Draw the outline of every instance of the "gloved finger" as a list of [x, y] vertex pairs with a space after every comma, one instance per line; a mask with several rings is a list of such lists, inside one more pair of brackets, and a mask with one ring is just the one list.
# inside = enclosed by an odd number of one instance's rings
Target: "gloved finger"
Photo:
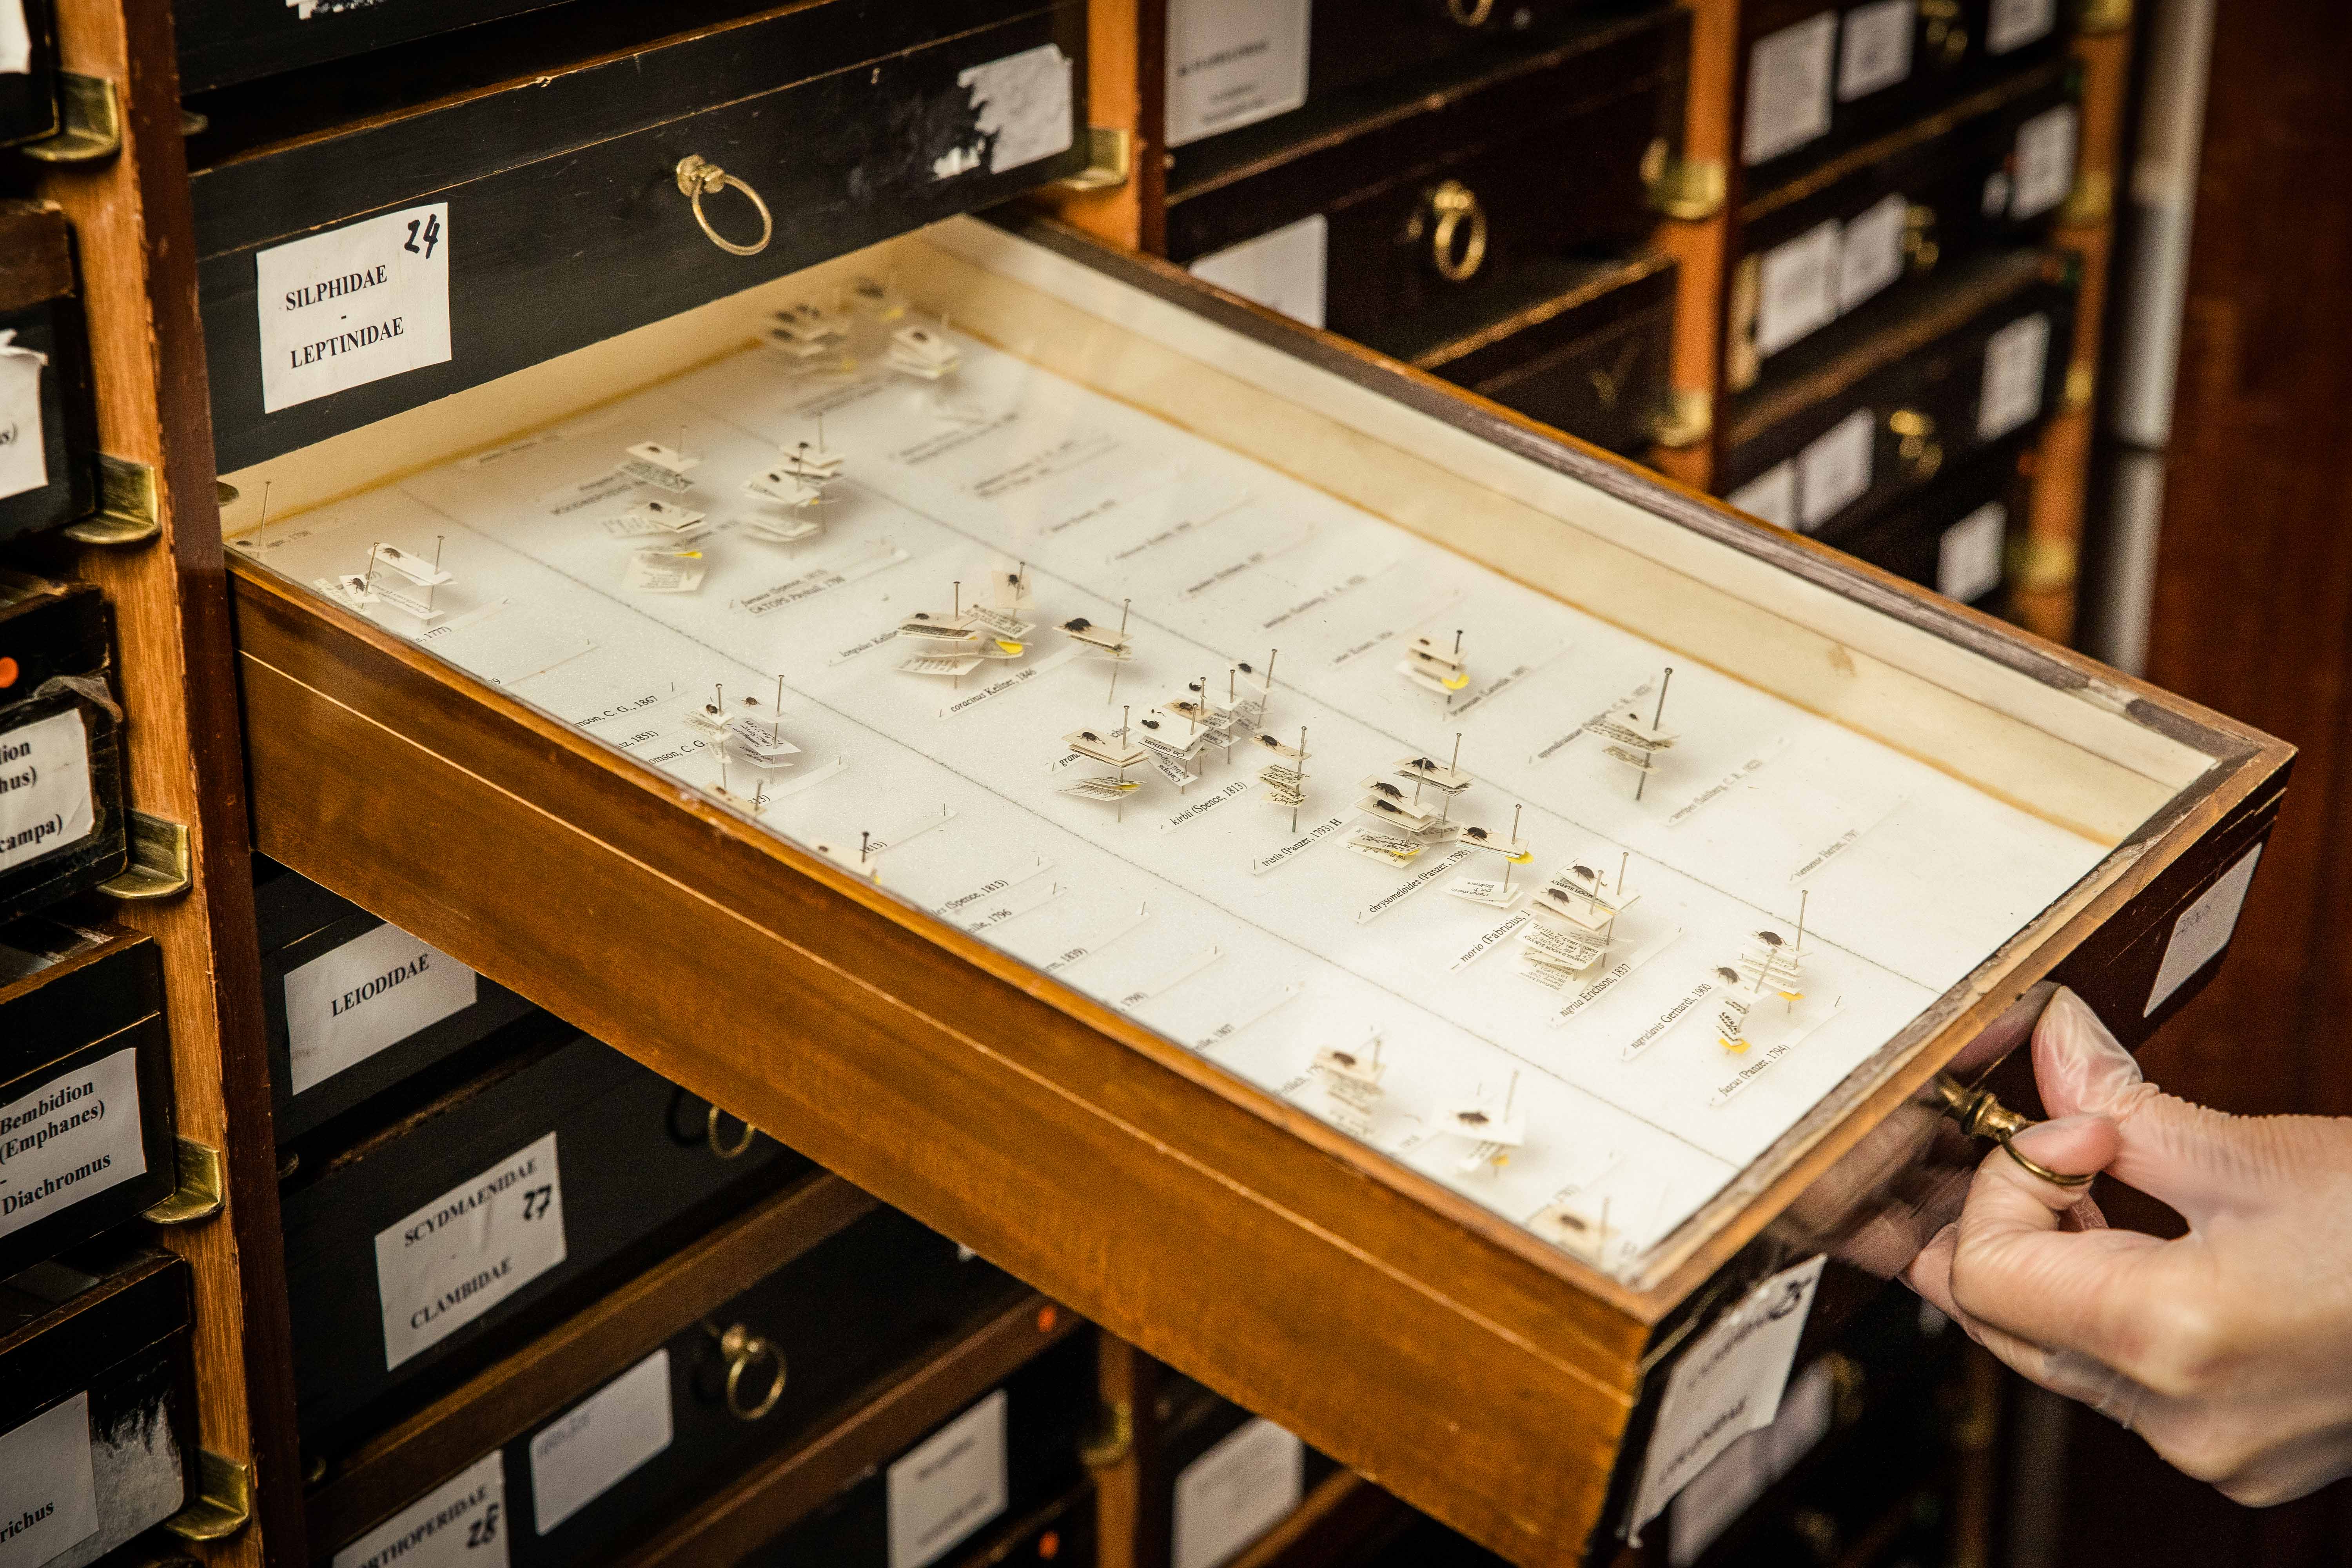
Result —
[[2037, 1087], [2048, 1114], [2053, 1118], [2095, 1113], [2121, 1122], [2158, 1089], [2145, 1081], [2139, 1064], [2117, 1041], [2088, 1005], [2068, 988], [2057, 989], [2035, 1025], [2031, 1044]]
[[1974, 1318], [1951, 1297], [1949, 1272], [1958, 1230], [1955, 1225], [1935, 1238], [1906, 1275], [1906, 1282], [2019, 1374], [2057, 1394], [2078, 1401], [2129, 1427], [2146, 1394], [2137, 1384], [2089, 1357], [2072, 1352], [2054, 1352]]

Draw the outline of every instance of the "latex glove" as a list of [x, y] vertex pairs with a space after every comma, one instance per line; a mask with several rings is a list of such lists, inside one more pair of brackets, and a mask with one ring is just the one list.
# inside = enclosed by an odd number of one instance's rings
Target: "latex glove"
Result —
[[1938, 1233], [1905, 1278], [2012, 1368], [2045, 1387], [2091, 1405], [2140, 1433], [2168, 1462], [2249, 1505], [2285, 1502], [2352, 1471], [2352, 1122], [2312, 1116], [2235, 1118], [2158, 1092], [2081, 999], [2061, 989], [2036, 1026], [2032, 1047], [2039, 1089], [2054, 1119], [2018, 1135], [2015, 1147], [2037, 1163], [2062, 1173], [2102, 1170], [2177, 1209], [2190, 1228], [2177, 1241], [2100, 1227], [2063, 1230], [2061, 1218], [2083, 1195], [2032, 1175], [1999, 1149], [1981, 1163], [1958, 1222]]

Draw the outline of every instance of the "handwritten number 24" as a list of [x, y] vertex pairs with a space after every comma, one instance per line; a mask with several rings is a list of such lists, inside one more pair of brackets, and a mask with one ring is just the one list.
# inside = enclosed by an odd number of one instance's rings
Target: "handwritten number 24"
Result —
[[[408, 238], [403, 248], [409, 252], [418, 254], [429, 259], [443, 233], [438, 215], [433, 214], [424, 220], [411, 220], [406, 224]], [[424, 242], [420, 249], [419, 239]]]

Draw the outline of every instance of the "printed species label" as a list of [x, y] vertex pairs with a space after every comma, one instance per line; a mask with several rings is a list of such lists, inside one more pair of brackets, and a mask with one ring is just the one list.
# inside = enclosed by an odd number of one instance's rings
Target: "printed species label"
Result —
[[[13, 346], [14, 330], [0, 331], [0, 500], [40, 489], [48, 483], [40, 392], [47, 356], [28, 349]], [[1, 19], [16, 0], [0, 0]], [[5, 48], [5, 20], [0, 20], [0, 48]]]
[[289, 1040], [291, 1090], [297, 1095], [476, 1003], [478, 983], [475, 972], [398, 928], [385, 924], [287, 973], [283, 984]]
[[79, 710], [70, 710], [0, 734], [0, 872], [79, 842], [96, 831], [96, 816], [90, 779], [87, 725]]
[[544, 1272], [566, 1258], [556, 1133], [551, 1132], [377, 1234], [375, 1246], [387, 1369], [394, 1368], [486, 1312]]
[[0, 1110], [0, 1236], [4, 1236], [146, 1172], [137, 1079], [137, 1051], [128, 1047], [48, 1082]]
[[2231, 937], [2263, 847], [2258, 844], [2178, 917], [2143, 1015], [2150, 1015], [2201, 967], [2222, 951]]
[[1271, 1421], [1257, 1417], [1220, 1441], [1178, 1473], [1174, 1487], [1172, 1568], [1216, 1568], [1254, 1542], [1298, 1506], [1303, 1495], [1304, 1446], [1298, 1437]]
[[669, 1355], [666, 1348], [657, 1351], [538, 1434], [530, 1446], [535, 1532], [546, 1536], [583, 1507], [670, 1446], [673, 1436]]
[[1301, 107], [1307, 97], [1309, 0], [1171, 0], [1167, 19], [1166, 116], [1168, 146], [1176, 147]]
[[0, 1568], [39, 1568], [97, 1531], [99, 1526], [89, 1436], [88, 1394], [80, 1393], [0, 1436]]
[[438, 203], [372, 218], [256, 253], [257, 310], [265, 412], [273, 412], [413, 369], [447, 362], [452, 357], [448, 289], [449, 225], [447, 203]]
[[2008, 510], [2001, 502], [1986, 503], [1944, 531], [1938, 542], [1937, 591], [1948, 597], [1967, 604], [1997, 588], [2001, 581]]
[[2051, 326], [2048, 315], [2038, 312], [2003, 326], [1990, 336], [1985, 352], [1979, 416], [1979, 439], [1990, 442], [2028, 423], [2042, 410], [2044, 368], [2050, 344]]
[[1000, 1388], [891, 1465], [886, 1474], [889, 1568], [924, 1568], [1006, 1508], [1009, 1495], [1006, 1457], [1007, 1394]]
[[335, 1553], [331, 1568], [508, 1568], [502, 1453], [493, 1451], [371, 1532]]
[[1318, 213], [1197, 259], [1187, 269], [1198, 278], [1315, 327], [1325, 325], [1328, 219]]
[[1824, 135], [1831, 126], [1832, 64], [1839, 21], [1835, 12], [1825, 12], [1758, 40], [1750, 53], [1743, 143], [1743, 161], [1752, 167]]
[[1876, 0], [1844, 14], [1837, 87], [1838, 101], [1852, 101], [1904, 81], [1910, 75], [1917, 0]]

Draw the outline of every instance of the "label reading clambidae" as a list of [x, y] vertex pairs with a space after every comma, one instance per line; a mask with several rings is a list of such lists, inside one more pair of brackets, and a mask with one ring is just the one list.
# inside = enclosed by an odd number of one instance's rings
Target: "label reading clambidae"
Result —
[[1826, 134], [1831, 125], [1832, 67], [1838, 29], [1837, 13], [1830, 10], [1761, 38], [1750, 49], [1742, 156], [1748, 166], [1759, 163]]
[[438, 203], [371, 218], [256, 253], [257, 304], [264, 412], [273, 412], [416, 368], [446, 362], [451, 358], [448, 283], [450, 237], [447, 203]]
[[669, 1447], [673, 1437], [669, 1356], [666, 1348], [657, 1351], [533, 1436], [530, 1445], [535, 1532], [545, 1536], [588, 1503]]
[[0, 1110], [0, 1236], [5, 1236], [98, 1193], [143, 1174], [146, 1169], [135, 1048], [126, 1047], [47, 1082]]
[[2258, 844], [2178, 917], [2142, 1016], [2151, 1015], [2193, 974], [2223, 950], [2233, 933], [2263, 847]]
[[2077, 155], [2079, 112], [2073, 104], [2062, 104], [2033, 117], [2019, 128], [2014, 145], [2015, 174], [2010, 195], [2009, 216], [2020, 220], [2029, 219], [2056, 207], [2066, 199], [2073, 187]]
[[1798, 491], [1796, 462], [1792, 459], [1782, 461], [1725, 498], [1728, 504], [1775, 526], [1791, 530], [1798, 528]]
[[1838, 100], [1849, 102], [1904, 81], [1910, 74], [1917, 0], [1877, 0], [1844, 13], [1837, 85]]
[[96, 817], [90, 778], [87, 725], [79, 710], [68, 710], [0, 734], [0, 872], [77, 843], [95, 832]]
[[1766, 252], [1761, 261], [1756, 335], [1758, 353], [1768, 357], [1827, 324], [1837, 315], [1836, 291], [1840, 270], [1841, 226], [1832, 219]]
[[[15, 330], [0, 331], [0, 500], [42, 488], [48, 483], [40, 392], [47, 357], [35, 351], [13, 345]], [[0, 47], [5, 47], [5, 23], [0, 23]], [[0, 0], [1, 15], [14, 0]]]
[[2001, 580], [2008, 510], [2002, 503], [1990, 501], [1945, 531], [1938, 540], [1937, 592], [1962, 603], [1970, 603], [1999, 586]]
[[1166, 120], [1168, 146], [1175, 147], [1297, 109], [1306, 102], [1310, 0], [1171, 0], [1167, 16]]
[[374, 1244], [388, 1371], [485, 1313], [543, 1272], [562, 1263], [566, 1256], [556, 1133], [551, 1132], [378, 1234]]
[[283, 983], [289, 1045], [291, 1092], [298, 1094], [476, 1003], [478, 979], [473, 971], [396, 927], [386, 923], [287, 973]]
[[1869, 489], [1872, 479], [1876, 422], [1873, 410], [1855, 410], [1800, 452], [1798, 487], [1800, 523], [1807, 532], [1819, 527]]
[[1979, 439], [1992, 441], [2031, 421], [2041, 410], [2045, 363], [2052, 329], [2047, 315], [2039, 312], [2004, 325], [1990, 336], [1985, 351], [1979, 415]]
[[2041, 39], [2052, 31], [2055, 23], [2055, 0], [1992, 0], [1988, 26], [1988, 50], [1994, 55], [2008, 53]]
[[0, 1436], [0, 1568], [39, 1568], [97, 1531], [99, 1526], [89, 1436], [88, 1394], [80, 1393]]
[[1187, 269], [1198, 278], [1315, 327], [1324, 326], [1328, 219], [1318, 213], [1197, 259]]
[[334, 1554], [331, 1568], [508, 1568], [501, 1452], [493, 1451], [382, 1525]]
[[1903, 195], [1889, 195], [1847, 224], [1842, 247], [1837, 289], [1837, 309], [1841, 314], [1852, 310], [1898, 279], [1905, 263], [1903, 245], [1910, 205]]
[[1227, 1436], [1179, 1472], [1174, 1484], [1172, 1568], [1217, 1568], [1255, 1541], [1299, 1505], [1304, 1490], [1304, 1446], [1298, 1437], [1271, 1421], [1256, 1417]]
[[889, 1466], [886, 1478], [889, 1568], [924, 1568], [1005, 1509], [1009, 1495], [1006, 1454], [1007, 1394], [1000, 1388]]
[[1657, 1515], [1680, 1489], [1742, 1435], [1772, 1424], [1826, 1258], [1820, 1255], [1763, 1280], [1692, 1344], [1672, 1369], [1644, 1460], [1632, 1522], [1635, 1531]]

